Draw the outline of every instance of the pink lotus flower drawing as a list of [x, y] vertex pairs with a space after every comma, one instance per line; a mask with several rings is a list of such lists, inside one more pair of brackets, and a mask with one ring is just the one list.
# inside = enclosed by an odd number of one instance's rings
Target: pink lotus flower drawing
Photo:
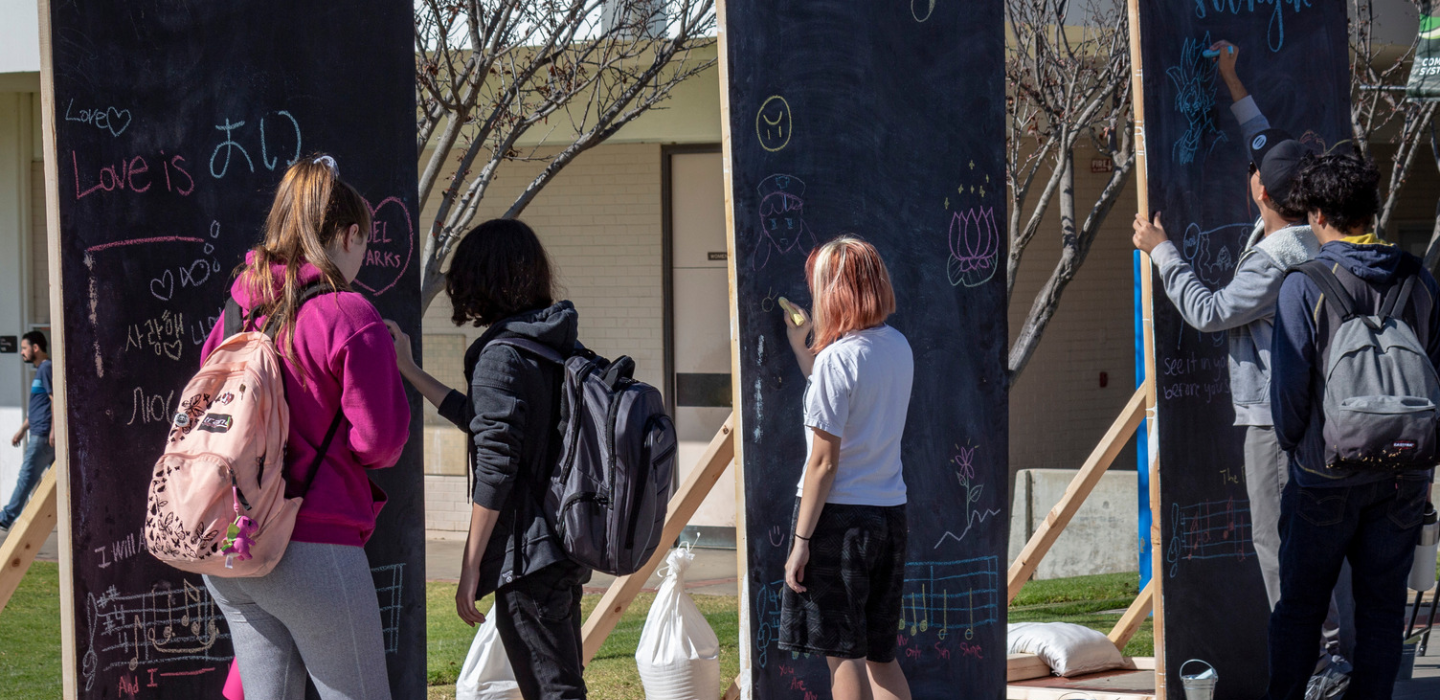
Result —
[[950, 254], [947, 264], [948, 279], [953, 286], [976, 287], [988, 281], [995, 275], [1000, 244], [1000, 234], [997, 227], [993, 207], [984, 207], [953, 213], [948, 236]]

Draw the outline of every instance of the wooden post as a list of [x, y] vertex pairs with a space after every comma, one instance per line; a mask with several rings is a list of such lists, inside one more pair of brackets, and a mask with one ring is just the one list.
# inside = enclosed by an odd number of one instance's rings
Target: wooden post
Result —
[[1153, 579], [1146, 586], [1132, 603], [1108, 636], [1111, 641], [1122, 651], [1134, 635], [1153, 608]]
[[1058, 502], [1009, 568], [1007, 604], [1013, 601], [1068, 524], [1137, 428], [1143, 415], [1145, 392], [1143, 388], [1135, 393], [1089, 456]]
[[[1163, 542], [1157, 397], [1152, 272], [1150, 255], [1141, 252], [1141, 306], [1145, 372], [1143, 387], [1146, 396], [1147, 442], [1150, 461], [1149, 468], [1150, 501], [1152, 516], [1150, 539], [1152, 558], [1152, 577], [1147, 589], [1151, 591], [1155, 661], [1155, 700], [1166, 700], [1166, 667], [1164, 649], [1163, 598], [1162, 574], [1165, 564]], [[1127, 0], [1131, 66], [1131, 90], [1136, 159], [1137, 211], [1149, 220], [1151, 215], [1148, 197], [1148, 148], [1145, 131], [1145, 100], [1139, 0]]]
[[55, 504], [59, 533], [60, 617], [62, 697], [68, 700], [76, 698], [78, 693], [73, 580], [72, 538], [69, 518], [70, 508], [67, 398], [65, 313], [62, 263], [59, 164], [56, 143], [53, 45], [51, 30], [50, 0], [38, 0], [39, 43], [41, 63], [42, 128], [48, 251], [53, 385], [59, 389], [53, 394], [52, 429], [55, 439], [56, 461], [51, 470], [55, 485]]
[[[52, 468], [47, 471], [0, 549], [0, 612], [4, 609], [50, 532], [54, 529], [57, 519], [56, 496], [56, 475], [59, 468]], [[38, 439], [33, 434], [30, 439]]]
[[670, 543], [676, 539], [732, 460], [734, 452], [733, 434], [735, 419], [733, 413], [712, 440], [697, 466], [670, 500], [661, 540], [663, 546], [658, 548], [641, 569], [630, 575], [617, 578], [611, 585], [582, 627], [583, 663], [589, 663], [647, 580], [668, 554]]

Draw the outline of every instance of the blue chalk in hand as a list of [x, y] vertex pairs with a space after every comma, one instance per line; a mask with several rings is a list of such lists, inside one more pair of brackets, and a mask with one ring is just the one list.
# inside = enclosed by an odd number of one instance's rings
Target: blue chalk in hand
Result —
[[1209, 58], [1214, 58], [1219, 57], [1220, 53], [1218, 50], [1208, 49], [1202, 52], [1202, 56]]

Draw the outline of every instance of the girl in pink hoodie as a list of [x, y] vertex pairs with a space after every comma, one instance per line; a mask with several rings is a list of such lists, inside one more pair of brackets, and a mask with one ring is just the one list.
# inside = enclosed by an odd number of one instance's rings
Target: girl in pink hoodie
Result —
[[[292, 488], [312, 478], [285, 555], [270, 574], [253, 578], [204, 578], [226, 617], [248, 700], [302, 699], [308, 674], [325, 700], [388, 700], [390, 694], [377, 597], [364, 547], [386, 496], [370, 482], [365, 471], [394, 465], [408, 439], [409, 407], [397, 367], [393, 342], [377, 310], [350, 286], [362, 266], [372, 225], [369, 209], [357, 191], [339, 178], [335, 160], [327, 156], [300, 159], [285, 172], [266, 223], [264, 241], [247, 255], [231, 294], [257, 328], [275, 322], [291, 418], [285, 464]], [[312, 477], [309, 472], [336, 416], [339, 427]], [[202, 352], [205, 357], [225, 339], [223, 318], [212, 332]], [[331, 291], [301, 305], [299, 299], [306, 287], [318, 284]]]

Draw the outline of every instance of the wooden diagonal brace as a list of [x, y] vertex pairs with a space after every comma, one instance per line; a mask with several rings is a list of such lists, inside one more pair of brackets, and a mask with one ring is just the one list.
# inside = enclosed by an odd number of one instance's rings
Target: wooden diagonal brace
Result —
[[1146, 393], [1143, 387], [1135, 393], [1090, 455], [1063, 495], [1008, 570], [1008, 591], [1007, 604], [1013, 600], [1097, 484], [1107, 469], [1138, 427], [1144, 415]]
[[[44, 475], [28, 503], [0, 548], [0, 612], [4, 609], [46, 539], [56, 525], [57, 517], [56, 480], [59, 469], [53, 465]], [[29, 439], [38, 439], [32, 435]]]
[[1152, 610], [1154, 585], [1152, 580], [1145, 587], [1122, 616], [1120, 620], [1107, 637], [1122, 651], [1137, 631]]

